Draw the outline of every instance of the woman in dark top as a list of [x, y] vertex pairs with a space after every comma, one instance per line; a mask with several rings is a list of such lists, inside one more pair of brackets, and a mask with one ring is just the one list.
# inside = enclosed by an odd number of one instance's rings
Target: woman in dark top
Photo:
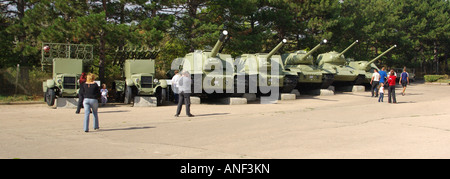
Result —
[[84, 127], [84, 131], [87, 132], [89, 131], [89, 121], [90, 109], [92, 109], [92, 111], [94, 118], [94, 128], [95, 130], [99, 129], [98, 112], [98, 99], [100, 96], [100, 89], [98, 85], [94, 81], [96, 76], [92, 74], [88, 74], [90, 75], [87, 75], [86, 83], [84, 85], [81, 89], [81, 93], [84, 97], [83, 106], [84, 104], [85, 114]]
[[82, 106], [83, 108], [83, 102], [84, 98], [81, 92], [82, 92], [82, 88], [84, 87], [84, 83], [86, 82], [86, 76], [85, 72], [83, 72], [80, 77], [79, 82], [80, 86], [79, 95], [78, 93], [79, 98], [77, 106], [76, 114], [79, 114], [81, 109]]

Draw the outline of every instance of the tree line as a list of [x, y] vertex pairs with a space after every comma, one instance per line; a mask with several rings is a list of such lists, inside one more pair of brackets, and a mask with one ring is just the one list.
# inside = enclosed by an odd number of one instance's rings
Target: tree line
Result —
[[[101, 80], [118, 78], [120, 69], [115, 65], [115, 59], [111, 52], [117, 47], [129, 45], [154, 47], [160, 50], [157, 60], [157, 70], [162, 74], [169, 69], [171, 61], [197, 49], [210, 49], [217, 40], [221, 30], [226, 29], [231, 36], [225, 45], [222, 53], [228, 53], [234, 56], [245, 53], [255, 53], [268, 52], [285, 37], [289, 42], [280, 52], [287, 52], [304, 49], [310, 49], [323, 39], [327, 39], [330, 43], [319, 50], [315, 55], [332, 50], [341, 51], [357, 39], [361, 42], [344, 55], [357, 60], [370, 60], [394, 44], [398, 46], [395, 50], [380, 59], [377, 64], [392, 67], [407, 67], [416, 69], [424, 73], [448, 73], [448, 61], [450, 42], [450, 2], [446, 0], [263, 0], [94, 0], [75, 1], [55, 0], [0, 0], [1, 9], [0, 30], [0, 68], [11, 67], [17, 64], [30, 67], [40, 67], [41, 42], [84, 44], [94, 44], [94, 71], [99, 74]], [[24, 77], [28, 71], [24, 70]]]

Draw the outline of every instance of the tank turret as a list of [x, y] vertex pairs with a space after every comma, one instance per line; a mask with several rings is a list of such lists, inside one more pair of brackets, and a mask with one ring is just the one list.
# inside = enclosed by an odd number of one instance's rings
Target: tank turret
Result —
[[[261, 88], [274, 87], [279, 87], [282, 92], [290, 92], [296, 85], [296, 74], [284, 70], [281, 60], [282, 59], [280, 55], [275, 55], [288, 40], [284, 39], [268, 53], [244, 54], [237, 56], [235, 62], [239, 76], [243, 76], [242, 79], [245, 79], [245, 91], [252, 93], [260, 92], [264, 94], [268, 92], [259, 91]], [[265, 82], [257, 79], [264, 79], [267, 81]], [[276, 69], [279, 71], [272, 71]], [[278, 68], [274, 68], [277, 66], [278, 64]]]
[[310, 55], [316, 51], [322, 45], [327, 43], [327, 41], [325, 38], [322, 42], [317, 45], [307, 53], [305, 51], [301, 50], [294, 53], [291, 53], [286, 57], [285, 62], [286, 65], [291, 65], [308, 64], [313, 64], [313, 57], [311, 56]]
[[343, 54], [349, 50], [351, 48], [357, 43], [360, 42], [357, 40], [340, 53], [333, 51], [325, 53], [319, 55], [317, 59], [318, 60], [318, 64], [321, 68], [322, 67], [327, 63], [335, 65], [345, 65], [347, 62]]

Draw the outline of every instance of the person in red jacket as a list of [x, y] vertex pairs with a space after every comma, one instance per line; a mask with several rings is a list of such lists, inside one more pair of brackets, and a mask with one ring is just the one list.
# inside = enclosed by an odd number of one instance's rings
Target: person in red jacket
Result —
[[396, 76], [394, 70], [391, 70], [390, 72], [390, 76], [388, 78], [389, 87], [388, 88], [388, 103], [391, 103], [391, 98], [392, 96], [392, 101], [393, 103], [397, 103], [396, 99], [395, 90], [396, 80]]

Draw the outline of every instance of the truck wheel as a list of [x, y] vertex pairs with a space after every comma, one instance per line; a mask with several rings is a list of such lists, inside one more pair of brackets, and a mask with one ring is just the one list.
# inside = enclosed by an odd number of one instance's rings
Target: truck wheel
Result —
[[124, 99], [124, 103], [126, 104], [130, 104], [132, 100], [133, 97], [132, 92], [132, 88], [130, 86], [126, 86]]
[[55, 95], [55, 91], [52, 89], [47, 89], [47, 92], [45, 94], [45, 101], [47, 102], [48, 106], [53, 106], [55, 101], [56, 96]]

